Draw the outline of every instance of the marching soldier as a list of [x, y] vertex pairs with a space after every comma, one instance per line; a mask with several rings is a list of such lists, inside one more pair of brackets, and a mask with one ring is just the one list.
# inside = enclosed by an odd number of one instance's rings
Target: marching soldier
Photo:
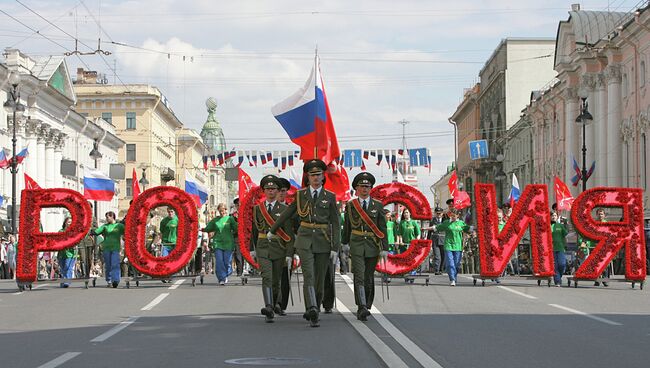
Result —
[[[286, 263], [282, 269], [281, 290], [281, 297], [280, 304], [281, 310], [280, 315], [286, 315], [286, 310], [288, 306], [290, 290], [290, 286], [289, 284], [291, 277], [291, 263]], [[283, 205], [287, 206], [286, 198], [288, 190], [292, 187], [288, 179], [278, 177], [279, 183], [278, 202]], [[298, 228], [300, 220], [295, 215], [291, 225], [294, 235]]]
[[324, 173], [326, 166], [324, 162], [316, 158], [305, 163], [303, 170], [308, 176], [309, 186], [296, 192], [295, 199], [271, 228], [268, 235], [273, 235], [285, 223], [290, 225], [292, 217], [297, 213], [300, 218], [300, 226], [296, 235], [294, 246], [301, 260], [304, 279], [303, 287], [306, 311], [303, 317], [309, 321], [312, 327], [319, 327], [319, 306], [322, 300], [326, 272], [328, 265], [337, 255], [340, 246], [339, 215], [337, 208], [335, 194], [324, 189]]
[[265, 315], [266, 322], [273, 322], [274, 313], [281, 314], [282, 310], [280, 306], [281, 294], [280, 286], [282, 271], [285, 260], [290, 263], [293, 255], [293, 232], [288, 223], [277, 230], [278, 236], [271, 239], [267, 236], [268, 230], [274, 225], [286, 206], [279, 203], [276, 199], [279, 187], [278, 178], [273, 175], [266, 175], [261, 181], [260, 186], [264, 189], [265, 201], [255, 206], [253, 212], [253, 224], [251, 240], [251, 256], [257, 259], [262, 276], [262, 288], [265, 307], [261, 309], [261, 314]]
[[380, 257], [386, 261], [388, 253], [388, 243], [385, 235], [387, 230], [385, 217], [383, 211], [383, 205], [380, 201], [369, 198], [370, 191], [375, 182], [374, 176], [367, 172], [362, 172], [355, 177], [351, 184], [359, 197], [348, 201], [346, 208], [342, 243], [349, 244], [352, 263], [352, 270], [354, 277], [354, 287], [355, 301], [358, 307], [357, 318], [362, 321], [367, 321], [374, 298], [374, 271]]

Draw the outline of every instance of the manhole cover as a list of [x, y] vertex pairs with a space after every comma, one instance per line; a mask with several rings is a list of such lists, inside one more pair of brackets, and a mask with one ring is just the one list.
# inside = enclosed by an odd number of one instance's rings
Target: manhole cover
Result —
[[299, 365], [319, 363], [319, 360], [302, 358], [295, 358], [273, 357], [258, 357], [254, 358], [246, 358], [230, 359], [225, 361], [225, 363], [237, 365], [265, 366], [280, 366]]

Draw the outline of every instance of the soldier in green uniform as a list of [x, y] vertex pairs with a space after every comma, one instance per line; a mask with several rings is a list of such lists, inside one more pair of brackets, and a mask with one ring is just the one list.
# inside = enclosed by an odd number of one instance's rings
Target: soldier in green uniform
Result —
[[352, 270], [354, 277], [354, 287], [355, 301], [358, 307], [357, 318], [362, 321], [367, 321], [374, 298], [374, 272], [379, 258], [386, 259], [388, 254], [388, 248], [386, 220], [383, 211], [383, 205], [380, 201], [369, 198], [370, 191], [375, 182], [374, 175], [363, 171], [354, 178], [352, 185], [359, 197], [349, 201], [346, 206], [342, 243], [349, 244], [352, 263]]
[[294, 246], [301, 260], [304, 279], [303, 287], [306, 311], [303, 317], [309, 321], [312, 327], [319, 327], [319, 306], [322, 300], [326, 273], [329, 264], [337, 255], [340, 246], [339, 215], [337, 207], [335, 194], [324, 189], [324, 173], [326, 166], [324, 162], [317, 159], [307, 161], [303, 169], [304, 173], [308, 174], [309, 186], [297, 192], [294, 201], [282, 214], [270, 230], [268, 235], [272, 236], [286, 222], [291, 223], [293, 216], [297, 213], [300, 218], [300, 226], [296, 235]]
[[293, 256], [293, 232], [289, 222], [285, 222], [278, 232], [278, 236], [267, 238], [267, 232], [280, 216], [282, 212], [286, 209], [286, 205], [280, 204], [277, 200], [279, 181], [275, 175], [268, 175], [262, 178], [260, 185], [264, 189], [265, 201], [255, 206], [253, 210], [253, 224], [251, 240], [251, 256], [258, 260], [262, 277], [262, 288], [265, 307], [261, 309], [261, 314], [266, 315], [266, 322], [273, 322], [274, 313], [281, 314], [282, 310], [280, 303], [282, 297], [280, 286], [284, 262], [290, 263]]

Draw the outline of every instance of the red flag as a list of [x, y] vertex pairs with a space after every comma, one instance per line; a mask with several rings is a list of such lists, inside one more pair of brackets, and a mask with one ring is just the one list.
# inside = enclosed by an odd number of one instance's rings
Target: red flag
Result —
[[25, 173], [24, 174], [25, 188], [28, 189], [32, 190], [33, 189], [42, 189], [32, 178]]
[[239, 175], [238, 184], [239, 182], [238, 194], [240, 199], [243, 198], [246, 193], [247, 192], [257, 186], [252, 180], [250, 176], [243, 170], [239, 167]]
[[467, 192], [463, 191], [457, 191], [457, 192], [453, 199], [453, 204], [454, 208], [460, 210], [471, 206], [471, 201], [469, 196]]
[[348, 176], [346, 171], [343, 166], [338, 166], [330, 164], [325, 174], [326, 180], [324, 187], [328, 190], [336, 194], [337, 201], [346, 201], [351, 198], [350, 193], [350, 184]]
[[134, 168], [133, 167], [132, 178], [132, 196], [134, 201], [141, 192], [141, 188], [140, 190], [139, 183], [137, 177], [136, 169]]
[[558, 210], [571, 210], [571, 207], [574, 200], [569, 189], [565, 183], [560, 180], [556, 175], [554, 181], [554, 187], [556, 199], [557, 207]]
[[456, 194], [457, 188], [457, 182], [458, 180], [457, 175], [455, 170], [454, 170], [450, 178], [448, 183], [448, 187], [451, 197], [454, 198]]

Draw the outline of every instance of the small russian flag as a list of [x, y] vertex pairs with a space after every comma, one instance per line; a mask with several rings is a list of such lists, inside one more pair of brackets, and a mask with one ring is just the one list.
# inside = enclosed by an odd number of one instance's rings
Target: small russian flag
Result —
[[25, 158], [29, 155], [28, 148], [29, 147], [25, 147], [16, 155], [16, 159], [18, 164], [22, 163]]
[[195, 180], [186, 169], [185, 172], [185, 190], [195, 201], [198, 207], [202, 206], [206, 202], [208, 198], [208, 193], [207, 189], [197, 182]]
[[111, 201], [115, 193], [115, 188], [113, 180], [103, 173], [99, 171], [90, 169], [86, 169], [84, 175], [83, 183], [84, 187], [84, 198], [99, 201]]

